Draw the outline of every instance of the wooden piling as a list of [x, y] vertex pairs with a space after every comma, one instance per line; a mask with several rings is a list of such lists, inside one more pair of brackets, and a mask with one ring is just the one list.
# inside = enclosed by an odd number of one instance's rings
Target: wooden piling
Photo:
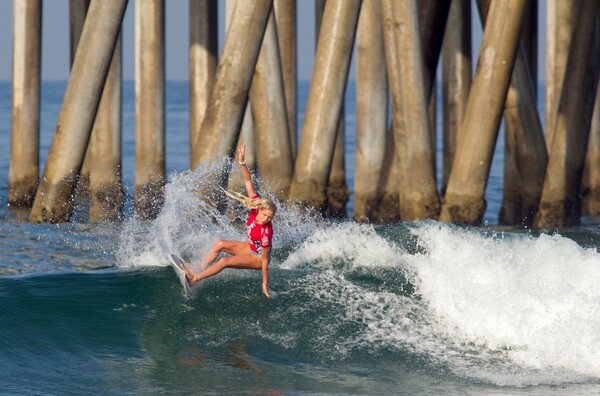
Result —
[[38, 188], [30, 217], [30, 222], [64, 222], [69, 220], [72, 212], [72, 196], [77, 176], [81, 167], [106, 78], [128, 0], [116, 0], [109, 2], [91, 2], [81, 38], [81, 48], [77, 52], [59, 115], [56, 131], [53, 138], [41, 183]]
[[377, 198], [377, 188], [382, 169], [385, 154], [386, 142], [388, 95], [383, 38], [381, 1], [377, 0], [363, 0], [357, 34], [356, 98], [356, 144], [354, 186], [354, 205], [353, 220], [360, 222], [370, 221]]
[[429, 218], [438, 218], [440, 203], [435, 181], [434, 156], [431, 139], [428, 108], [429, 96], [424, 85], [424, 63], [419, 26], [416, 0], [397, 2], [391, 0], [384, 0], [383, 7], [385, 49], [389, 84], [391, 95], [396, 149], [399, 160], [399, 204], [402, 220], [407, 221]]
[[297, 31], [296, 14], [297, 4], [296, 0], [274, 0], [274, 8], [279, 49], [284, 86], [288, 124], [293, 159], [297, 151], [297, 44]]
[[441, 194], [444, 196], [454, 157], [459, 131], [467, 101], [471, 80], [471, 0], [454, 0], [451, 5], [444, 37], [443, 50], [442, 82], [443, 86], [443, 150], [442, 173], [443, 177]]
[[293, 166], [292, 152], [288, 127], [286, 104], [275, 21], [272, 12], [265, 32], [250, 89], [250, 97], [254, 122], [256, 154], [258, 164], [264, 189], [273, 193], [280, 200], [287, 198], [292, 176]]
[[[241, 1], [236, 5], [232, 21], [227, 33], [225, 43], [215, 76], [215, 82], [210, 97], [206, 113], [195, 142], [192, 147], [194, 161], [191, 166], [193, 170], [204, 161], [218, 160], [225, 156], [233, 156], [236, 145], [239, 137], [240, 129], [246, 106], [249, 89], [268, 19], [272, 8], [272, 0], [258, 0], [253, 2]], [[224, 169], [220, 182], [224, 184], [227, 179], [227, 173]]]
[[18, 0], [13, 2], [13, 58], [12, 81], [12, 116], [10, 148], [10, 160], [8, 182], [8, 205], [15, 207], [32, 207], [38, 183], [39, 171], [39, 140], [40, 106], [41, 43], [41, 1]]
[[135, 76], [136, 130], [136, 167], [134, 185], [134, 208], [136, 215], [144, 219], [154, 218], [159, 212], [164, 202], [165, 166], [165, 67], [164, 0], [136, 0], [135, 15]]
[[535, 220], [536, 227], [559, 227], [579, 224], [581, 215], [580, 189], [589, 133], [600, 66], [598, 54], [600, 47], [592, 41], [599, 5], [594, 1], [578, 3], [574, 10], [575, 24], [561, 96], [556, 115], [552, 142], [539, 210]]
[[479, 224], [485, 212], [486, 205], [484, 196], [500, 121], [510, 80], [520, 38], [521, 25], [527, 0], [514, 0], [510, 2], [492, 2], [490, 7], [488, 21], [485, 26], [477, 68], [470, 90], [453, 164], [440, 217], [442, 221], [472, 224]]
[[324, 210], [327, 200], [326, 190], [331, 167], [341, 109], [349, 68], [360, 7], [360, 0], [327, 0], [319, 36], [315, 65], [304, 120], [300, 145], [296, 161], [293, 180], [289, 195], [291, 199], [318, 210]]
[[[190, 78], [190, 142], [195, 142], [207, 108], [217, 66], [218, 50], [218, 8], [216, 0], [189, 0], [189, 24], [190, 41], [189, 56]], [[195, 152], [190, 149], [190, 164], [197, 162], [193, 157]]]

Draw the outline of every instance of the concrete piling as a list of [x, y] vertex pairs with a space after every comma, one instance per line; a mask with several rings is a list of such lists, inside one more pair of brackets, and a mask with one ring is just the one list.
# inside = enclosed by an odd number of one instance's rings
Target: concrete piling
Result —
[[[530, 60], [526, 55], [525, 48], [521, 39], [516, 57], [509, 88], [507, 92], [504, 109], [505, 131], [505, 148], [504, 163], [505, 167], [502, 206], [499, 215], [499, 223], [504, 224], [531, 226], [539, 204], [544, 179], [547, 160], [547, 155], [542, 127], [537, 111], [535, 87], [529, 68]], [[489, 8], [489, 0], [478, 0], [482, 25], [485, 25]], [[530, 11], [530, 7], [526, 7], [527, 15]]]
[[388, 95], [383, 38], [381, 1], [377, 0], [363, 0], [357, 34], [356, 97], [356, 147], [354, 185], [354, 205], [353, 220], [360, 222], [366, 222], [372, 219], [372, 214], [377, 198], [377, 189], [385, 154], [388, 111]]
[[444, 37], [443, 50], [442, 78], [443, 102], [443, 148], [442, 171], [442, 187], [441, 194], [444, 195], [456, 149], [456, 145], [471, 82], [471, 0], [454, 0], [451, 4]]
[[93, 128], [87, 154], [91, 165], [89, 171], [89, 194], [90, 198], [89, 221], [96, 222], [115, 221], [121, 217], [125, 199], [125, 193], [122, 184], [121, 154], [122, 130], [121, 114], [122, 104], [122, 41], [120, 37], [116, 45]]
[[[326, 190], [327, 200], [323, 211], [324, 217], [337, 218], [341, 218], [346, 216], [346, 212], [345, 208], [349, 195], [349, 190], [346, 185], [345, 178], [345, 99], [341, 101], [339, 119], [336, 135], [333, 156]], [[326, 0], [318, 0], [316, 3], [316, 29], [317, 45], [323, 17]]]
[[[205, 161], [217, 160], [225, 156], [233, 156], [238, 139], [246, 106], [250, 85], [266, 27], [272, 7], [272, 0], [259, 0], [251, 2], [242, 1], [237, 3], [227, 35], [222, 53], [215, 76], [215, 80], [206, 112], [195, 142], [192, 144], [193, 156], [192, 170]], [[219, 182], [225, 184], [228, 176], [225, 169]]]
[[40, 80], [41, 70], [41, 13], [42, 5], [41, 1], [18, 0], [13, 2], [13, 58], [12, 81], [12, 117], [10, 147], [10, 160], [8, 182], [8, 206], [28, 208], [32, 206], [38, 185], [39, 169]]
[[134, 208], [136, 215], [144, 219], [154, 218], [159, 212], [164, 202], [165, 164], [165, 48], [164, 23], [164, 0], [136, 0], [135, 17], [135, 96], [136, 118], [136, 167], [134, 185]]
[[292, 154], [294, 159], [297, 151], [297, 45], [296, 0], [274, 0], [274, 9], [281, 67], [283, 79], [285, 95], [285, 101]]
[[286, 104], [275, 21], [272, 12], [265, 31], [250, 90], [250, 96], [254, 125], [256, 154], [258, 166], [262, 176], [262, 186], [268, 191], [272, 192], [280, 200], [287, 198], [292, 176], [293, 168], [292, 152], [288, 127]]
[[399, 163], [399, 157], [396, 152], [395, 135], [393, 131], [394, 126], [394, 122], [392, 119], [392, 125], [386, 137], [386, 143], [382, 171], [377, 184], [377, 198], [371, 216], [375, 224], [387, 224], [401, 221], [401, 216], [399, 203], [398, 180], [400, 180]]
[[526, 0], [516, 0], [509, 2], [491, 2], [488, 19], [485, 26], [477, 68], [470, 90], [459, 139], [440, 217], [442, 221], [472, 224], [479, 224], [485, 212], [486, 204], [484, 196], [501, 117], [516, 55], [519, 41]]
[[389, 84], [391, 95], [396, 149], [399, 162], [399, 204], [402, 220], [409, 221], [428, 218], [438, 218], [440, 203], [435, 181], [434, 154], [432, 146], [428, 108], [429, 96], [424, 85], [424, 62], [417, 13], [417, 5], [415, 1], [396, 2], [392, 0], [384, 0], [383, 7], [385, 49]]
[[559, 227], [579, 224], [581, 215], [580, 189], [594, 102], [600, 67], [600, 45], [592, 40], [599, 7], [598, 2], [580, 2], [573, 12], [576, 22], [574, 31], [559, 104], [555, 119], [553, 136], [539, 210], [535, 219], [535, 227]]
[[30, 215], [30, 221], [35, 223], [44, 222], [64, 222], [69, 220], [72, 212], [72, 195], [90, 136], [106, 78], [120, 29], [127, 1], [123, 0], [116, 0], [109, 2], [92, 2], [90, 6], [82, 34], [80, 48], [77, 52], [59, 116], [57, 125], [48, 156], [42, 180], [37, 190], [35, 199]]
[[516, 59], [510, 86], [507, 94], [504, 113], [505, 123], [505, 151], [504, 160], [505, 168], [502, 206], [499, 215], [499, 223], [504, 224], [531, 226], [538, 208], [543, 186], [547, 161], [548, 157], [541, 122], [537, 112], [536, 97], [525, 53], [521, 47]]
[[[218, 9], [216, 0], [189, 0], [189, 16], [190, 24], [189, 28], [190, 40], [189, 56], [190, 78], [190, 142], [195, 142], [207, 108], [217, 66], [218, 50], [218, 26], [217, 19]], [[195, 152], [190, 149], [190, 164], [197, 162], [193, 157]]]
[[550, 152], [554, 135], [556, 114], [558, 110], [566, 69], [574, 28], [575, 21], [574, 8], [577, 7], [580, 1], [573, 2], [569, 1], [553, 0], [547, 0], [547, 30], [548, 32], [546, 42], [546, 80], [545, 127], [545, 133], [547, 149]]
[[591, 216], [600, 216], [600, 84], [598, 84], [593, 114], [588, 141], [588, 145], [581, 190], [582, 200], [582, 213]]
[[295, 165], [294, 174], [289, 196], [302, 204], [321, 210], [325, 209], [327, 198], [327, 184], [331, 167], [341, 109], [357, 25], [361, 0], [328, 0], [325, 5], [322, 24], [320, 31], [315, 64], [305, 115], [300, 145]]
[[[89, 198], [89, 218], [91, 222], [113, 221], [119, 219], [124, 205], [124, 191], [121, 178], [121, 116], [122, 90], [121, 86], [122, 76], [122, 49], [121, 38], [119, 38], [116, 45], [107, 77], [102, 96], [80, 173], [76, 191], [77, 198]], [[70, 40], [71, 66], [74, 60], [89, 6], [90, 0], [70, 0], [69, 12], [70, 16]]]

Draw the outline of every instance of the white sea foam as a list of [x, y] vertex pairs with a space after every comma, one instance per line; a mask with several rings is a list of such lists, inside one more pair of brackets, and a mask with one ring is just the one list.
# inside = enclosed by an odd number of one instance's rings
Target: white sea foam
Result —
[[[426, 224], [414, 230], [426, 252], [405, 258], [414, 270], [416, 290], [441, 327], [433, 331], [444, 334], [451, 344], [476, 346], [482, 359], [479, 372], [468, 365], [468, 359], [454, 366], [460, 371], [502, 384], [521, 385], [533, 383], [552, 383], [564, 381], [580, 381], [586, 378], [600, 378], [600, 287], [600, 254], [594, 249], [584, 249], [569, 238], [558, 235], [543, 235], [536, 237], [525, 235], [503, 234], [486, 235], [474, 230], [459, 229], [440, 224]], [[505, 367], [498, 367], [498, 356]]]
[[[339, 342], [337, 352], [386, 348], [411, 351], [436, 364], [442, 364], [459, 375], [487, 381], [500, 385], [524, 386], [534, 384], [556, 384], [600, 378], [600, 280], [600, 254], [594, 249], [584, 249], [571, 239], [558, 235], [530, 236], [526, 234], [496, 233], [427, 222], [414, 225], [412, 231], [420, 246], [418, 254], [406, 252], [401, 240], [390, 241], [379, 235], [372, 227], [347, 223], [317, 230], [282, 264], [282, 268], [300, 268], [313, 270], [296, 285], [309, 290], [315, 304], [341, 303], [341, 312], [332, 311], [339, 323], [360, 323], [365, 327], [361, 333]], [[401, 271], [415, 287], [415, 296], [409, 296], [390, 291], [368, 289], [349, 280], [346, 274], [357, 268], [374, 271], [385, 267]]]
[[[157, 218], [150, 221], [144, 221], [134, 218], [126, 221], [121, 232], [118, 251], [116, 255], [119, 266], [160, 266], [169, 265], [166, 258], [169, 253], [178, 254], [197, 267], [217, 239], [236, 240], [242, 241], [246, 239], [244, 223], [248, 212], [242, 205], [228, 199], [216, 184], [211, 184], [212, 176], [228, 165], [229, 160], [224, 159], [203, 164], [195, 170], [173, 174], [165, 187], [165, 202]], [[274, 233], [274, 249], [298, 245], [323, 221], [309, 212], [290, 207], [267, 194], [264, 196], [272, 199], [278, 207], [276, 217], [273, 221]], [[228, 205], [228, 213], [224, 214], [217, 208], [224, 200]], [[256, 185], [260, 185], [260, 180], [256, 180]]]

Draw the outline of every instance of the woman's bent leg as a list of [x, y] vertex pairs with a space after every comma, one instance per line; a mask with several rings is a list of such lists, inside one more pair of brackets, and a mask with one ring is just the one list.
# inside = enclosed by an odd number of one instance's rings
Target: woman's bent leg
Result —
[[260, 258], [253, 254], [246, 253], [219, 259], [216, 263], [197, 274], [190, 273], [186, 273], [190, 285], [193, 285], [197, 282], [217, 274], [226, 268], [245, 269], [251, 269], [258, 270], [262, 269], [262, 264]]
[[248, 243], [239, 241], [225, 240], [217, 240], [212, 247], [209, 252], [205, 257], [202, 263], [202, 270], [206, 269], [218, 256], [222, 252], [227, 253], [231, 255], [236, 255], [248, 253], [249, 247]]

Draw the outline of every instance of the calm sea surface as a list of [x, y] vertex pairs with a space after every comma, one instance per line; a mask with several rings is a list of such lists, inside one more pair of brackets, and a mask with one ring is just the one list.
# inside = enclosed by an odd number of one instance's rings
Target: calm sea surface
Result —
[[[196, 299], [186, 300], [165, 255], [177, 252], [196, 266], [217, 238], [244, 239], [241, 223], [220, 214], [212, 204], [197, 200], [194, 191], [217, 164], [205, 164], [192, 173], [188, 169], [188, 91], [186, 83], [167, 83], [167, 183], [165, 207], [155, 221], [143, 222], [131, 217], [135, 148], [135, 118], [132, 82], [124, 83], [123, 124], [123, 160], [125, 185], [128, 194], [127, 217], [122, 223], [89, 225], [82, 209], [68, 225], [30, 225], [25, 214], [6, 208], [10, 129], [10, 82], [0, 82], [0, 279], [0, 394], [205, 394], [461, 394], [600, 394], [600, 235], [598, 222], [587, 218], [580, 227], [542, 232], [496, 228], [502, 189], [502, 135], [499, 142], [487, 192], [486, 228], [467, 227], [428, 221], [376, 227], [349, 222], [328, 222], [281, 206], [274, 223], [276, 237], [270, 284], [272, 299], [262, 298], [260, 272], [227, 271], [200, 284]], [[42, 84], [41, 161], [45, 160], [60, 109], [65, 82]], [[353, 188], [354, 93], [351, 87], [346, 99], [348, 185]], [[299, 96], [300, 114], [306, 100], [308, 85], [302, 84]]]

